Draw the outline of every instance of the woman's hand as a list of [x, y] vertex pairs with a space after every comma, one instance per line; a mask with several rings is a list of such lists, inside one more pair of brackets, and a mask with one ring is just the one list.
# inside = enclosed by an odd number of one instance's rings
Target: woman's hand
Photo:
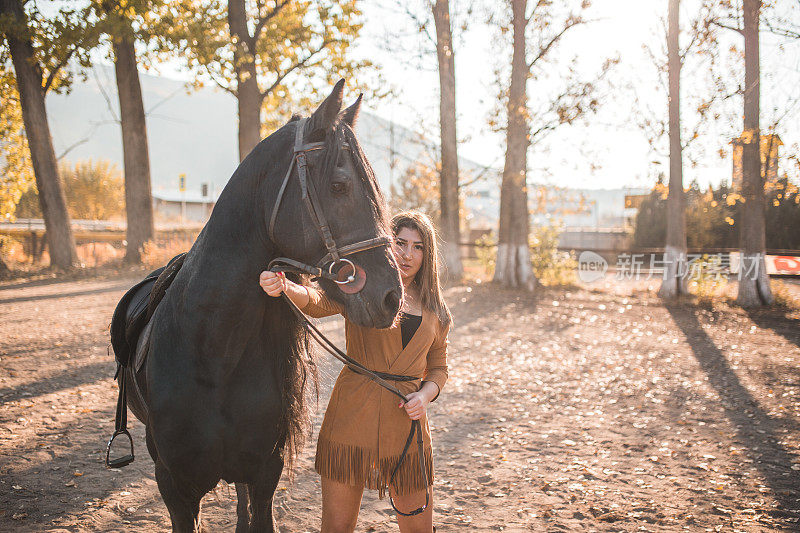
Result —
[[413, 420], [417, 420], [425, 415], [427, 406], [430, 402], [426, 394], [422, 391], [418, 391], [407, 394], [406, 396], [408, 400], [407, 402], [401, 402], [399, 405], [400, 408], [404, 407], [409, 417]]
[[269, 295], [277, 298], [281, 293], [287, 289], [287, 283], [284, 272], [277, 273], [269, 271], [264, 271], [260, 274], [259, 283], [263, 290]]

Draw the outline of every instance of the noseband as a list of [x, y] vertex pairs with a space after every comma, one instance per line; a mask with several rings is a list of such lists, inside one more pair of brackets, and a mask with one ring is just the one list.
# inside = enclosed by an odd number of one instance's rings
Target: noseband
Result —
[[[310, 274], [316, 278], [328, 279], [338, 284], [341, 290], [350, 293], [358, 292], [364, 285], [366, 274], [362, 269], [343, 256], [389, 244], [390, 240], [387, 236], [383, 236], [365, 240], [339, 247], [335, 242], [321, 206], [307, 163], [307, 152], [324, 149], [325, 142], [303, 143], [304, 129], [307, 119], [300, 119], [297, 125], [293, 158], [279, 190], [269, 223], [268, 234], [273, 243], [277, 242], [274, 235], [274, 229], [283, 196], [295, 168], [296, 168], [303, 202], [327, 249], [327, 253], [314, 266], [289, 258], [279, 257], [270, 262], [269, 269], [279, 271], [299, 271]], [[346, 264], [334, 274], [334, 267], [340, 263]], [[344, 148], [349, 149], [349, 146], [345, 144]]]

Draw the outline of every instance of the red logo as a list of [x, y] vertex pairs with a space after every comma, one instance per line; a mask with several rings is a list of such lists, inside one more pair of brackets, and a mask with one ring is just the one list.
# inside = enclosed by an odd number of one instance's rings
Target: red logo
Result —
[[789, 256], [775, 256], [773, 261], [776, 271], [793, 272], [800, 273], [800, 258]]

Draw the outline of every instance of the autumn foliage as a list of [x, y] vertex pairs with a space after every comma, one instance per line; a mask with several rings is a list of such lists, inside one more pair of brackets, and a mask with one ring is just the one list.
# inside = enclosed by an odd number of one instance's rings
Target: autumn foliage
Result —
[[[739, 244], [739, 226], [744, 198], [741, 193], [723, 181], [719, 186], [702, 190], [696, 182], [692, 183], [686, 192], [687, 202], [686, 208], [687, 244], [689, 248], [737, 248]], [[800, 193], [797, 186], [786, 177], [765, 183], [766, 248], [771, 249], [800, 249], [800, 235], [796, 228], [800, 227]], [[663, 246], [666, 232], [667, 189], [665, 184], [658, 182], [641, 206], [635, 221], [634, 246], [647, 248]]]
[[[124, 181], [118, 168], [107, 161], [94, 162], [90, 160], [74, 164], [64, 163], [60, 165], [59, 172], [64, 182], [68, 210], [71, 218], [87, 220], [105, 220], [124, 219], [125, 214]], [[18, 218], [41, 218], [35, 186], [23, 194], [15, 213]]]

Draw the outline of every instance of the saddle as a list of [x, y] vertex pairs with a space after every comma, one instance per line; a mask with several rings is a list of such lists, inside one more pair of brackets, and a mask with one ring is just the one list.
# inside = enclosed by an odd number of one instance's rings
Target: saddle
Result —
[[182, 253], [172, 258], [167, 265], [151, 272], [141, 281], [128, 290], [120, 300], [113, 314], [110, 329], [111, 342], [116, 361], [118, 365], [116, 378], [121, 368], [129, 366], [140, 336], [182, 265], [186, 254]]
[[[107, 446], [106, 455], [106, 465], [111, 468], [118, 468], [131, 463], [134, 458], [132, 438], [127, 430], [127, 404], [125, 370], [130, 369], [140, 403], [146, 408], [143, 395], [136, 380], [136, 374], [141, 368], [146, 358], [149, 345], [150, 320], [184, 262], [186, 253], [182, 253], [172, 258], [167, 265], [155, 270], [126, 292], [119, 302], [113, 314], [110, 329], [111, 344], [115, 355], [117, 367], [114, 379], [118, 380], [119, 392], [115, 420], [115, 431]], [[130, 454], [117, 459], [110, 459], [111, 444], [118, 435], [126, 435], [130, 444]]]

